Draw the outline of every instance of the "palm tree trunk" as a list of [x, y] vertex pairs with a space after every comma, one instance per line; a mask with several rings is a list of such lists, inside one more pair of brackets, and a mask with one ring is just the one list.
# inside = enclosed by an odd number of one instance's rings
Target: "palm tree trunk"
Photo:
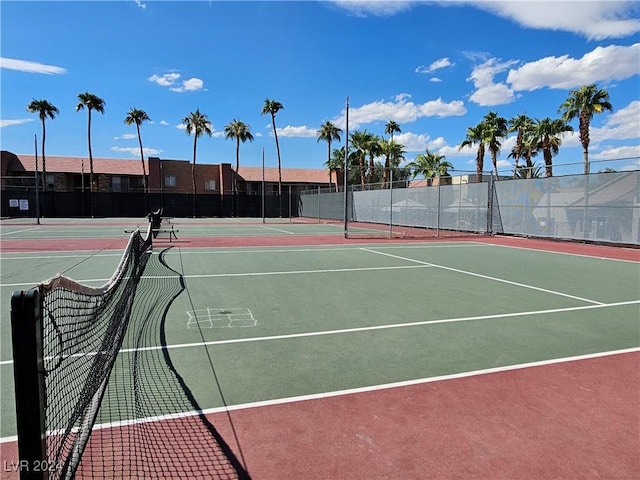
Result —
[[543, 148], [543, 157], [545, 162], [546, 176], [547, 177], [551, 177], [553, 176], [552, 167], [552, 157], [551, 150], [549, 145], [545, 145]]
[[276, 115], [272, 114], [272, 123], [273, 127], [276, 146], [277, 151], [278, 165], [278, 196], [280, 197], [282, 193], [281, 185], [282, 183], [281, 168], [281, 164], [279, 144], [277, 134], [275, 122], [275, 116]]
[[194, 145], [193, 152], [192, 173], [192, 180], [193, 202], [193, 218], [197, 217], [196, 216], [196, 178], [195, 174], [196, 156], [197, 136], [194, 132]]
[[[94, 181], [93, 177], [94, 173], [93, 164], [91, 144], [91, 107], [88, 110], [88, 147], [90, 166], [90, 192], [94, 192]], [[93, 217], [93, 210], [92, 215]]]
[[361, 185], [363, 189], [364, 189], [366, 182], [366, 174], [365, 163], [365, 159], [364, 155], [362, 155], [359, 160], [359, 165], [361, 181]]
[[[331, 138], [329, 137], [327, 141], [328, 145], [328, 159], [327, 163], [329, 172], [329, 191], [333, 190], [332, 189], [332, 180], [331, 153]], [[337, 178], [336, 180], [336, 186], [337, 184]]]
[[[42, 161], [43, 177], [44, 181], [43, 186], [43, 191], [46, 190], [46, 167], [45, 144], [46, 132], [45, 123], [45, 119], [43, 116], [42, 121], [42, 132], [43, 130], [42, 139]], [[38, 188], [38, 185], [36, 185], [36, 188]]]
[[484, 151], [482, 148], [482, 145], [481, 145], [478, 150], [476, 162], [476, 166], [477, 180], [480, 184], [482, 182], [483, 176], [484, 153]]
[[585, 175], [589, 175], [590, 171], [590, 167], [588, 151], [588, 147], [584, 147], [583, 152], [584, 172]]
[[136, 122], [140, 151], [143, 174], [143, 192], [146, 196], [147, 191], [146, 182], [146, 166], [145, 168], [143, 149], [140, 132], [139, 124]]
[[238, 182], [239, 166], [239, 158], [240, 138], [238, 137], [235, 139], [237, 140], [236, 151], [236, 169], [234, 177], [234, 192], [237, 196], [239, 188]]

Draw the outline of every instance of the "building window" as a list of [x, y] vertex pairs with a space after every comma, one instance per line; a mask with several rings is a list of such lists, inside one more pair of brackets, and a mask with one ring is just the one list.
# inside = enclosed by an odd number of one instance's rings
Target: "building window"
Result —
[[111, 179], [111, 191], [116, 192], [121, 192], [122, 190], [122, 181], [121, 177], [117, 176], [112, 176]]
[[210, 191], [215, 190], [215, 180], [205, 180], [205, 190], [206, 190]]
[[175, 187], [176, 185], [176, 176], [174, 175], [165, 175], [164, 179], [164, 183], [165, 187]]
[[54, 190], [54, 183], [55, 185], [54, 175], [52, 174], [47, 174], [46, 179], [46, 189], [49, 190]]

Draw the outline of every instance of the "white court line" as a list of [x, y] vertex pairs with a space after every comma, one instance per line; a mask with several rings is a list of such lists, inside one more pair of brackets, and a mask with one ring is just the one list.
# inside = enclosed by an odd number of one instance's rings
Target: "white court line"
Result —
[[542, 288], [498, 278], [445, 266], [417, 260], [405, 257], [395, 255], [366, 248], [361, 248], [361, 250], [406, 261], [418, 263], [463, 274], [473, 276], [498, 282], [512, 285], [565, 297], [599, 305], [604, 305], [604, 303], [589, 299]]
[[264, 225], [259, 225], [263, 228], [287, 234], [294, 235], [294, 232], [284, 230], [273, 227], [268, 226]]
[[22, 233], [25, 232], [39, 229], [41, 227], [37, 226], [39, 227], [33, 227], [31, 228], [14, 231], [2, 233], [0, 233], [0, 236], [10, 235], [18, 233]]
[[[334, 397], [365, 393], [395, 388], [399, 388], [431, 383], [479, 376], [505, 372], [592, 359], [630, 353], [640, 352], [640, 348], [625, 349], [568, 357], [497, 367], [464, 372], [383, 384], [311, 394], [288, 397], [210, 408], [199, 411], [190, 411], [150, 417], [139, 419], [114, 422], [95, 425], [93, 429], [119, 428], [127, 426], [196, 416], [202, 414], [206, 415], [248, 409], [273, 406], [304, 401], [325, 399]], [[17, 442], [17, 436], [0, 437], [0, 443]]]
[[[425, 268], [429, 265], [406, 265], [404, 266], [361, 267], [357, 268], [329, 269], [288, 271], [253, 272], [241, 273], [200, 274], [188, 275], [182, 275], [183, 279], [208, 278], [252, 277], [264, 276], [327, 273], [352, 272], [386, 270], [395, 270]], [[143, 275], [142, 279], [171, 279], [176, 278], [176, 275]], [[41, 281], [30, 283], [0, 284], [0, 287], [13, 287], [34, 286], [42, 282]], [[111, 279], [106, 278], [104, 279], [92, 279], [74, 280], [80, 283], [93, 283], [100, 282], [104, 283]]]
[[[513, 245], [491, 244], [486, 244], [488, 245], [496, 247], [506, 248], [531, 251], [539, 253], [547, 253], [561, 255], [573, 256], [591, 259], [608, 260], [618, 262], [634, 263], [637, 264], [638, 262], [633, 260], [629, 260], [593, 255], [584, 254], [569, 252], [558, 251], [541, 249], [541, 248], [519, 246]], [[637, 250], [629, 248], [619, 247], [608, 247], [611, 248], [615, 248], [621, 250], [628, 250], [632, 251], [637, 252]]]
[[[422, 326], [485, 320], [521, 317], [578, 311], [640, 304], [640, 300], [635, 300], [618, 303], [591, 305], [532, 311], [456, 318], [435, 320], [427, 320], [394, 324], [389, 324], [341, 329], [278, 335], [259, 337], [252, 337], [223, 340], [177, 344], [139, 348], [122, 349], [121, 352], [132, 353], [145, 351], [168, 350], [209, 346], [291, 339], [343, 334], [399, 328]], [[81, 357], [95, 355], [95, 351], [70, 355], [70, 357]], [[0, 361], [0, 365], [6, 365], [13, 364], [12, 360]]]

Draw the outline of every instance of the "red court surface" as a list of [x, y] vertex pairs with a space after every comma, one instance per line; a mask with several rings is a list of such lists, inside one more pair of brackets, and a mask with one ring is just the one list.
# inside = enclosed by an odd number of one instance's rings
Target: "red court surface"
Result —
[[[593, 479], [630, 480], [640, 478], [640, 354], [636, 352], [402, 387], [235, 411], [229, 413], [239, 437], [243, 455], [252, 478], [262, 480], [337, 479], [461, 479]], [[231, 445], [232, 434], [225, 414], [215, 414], [211, 419]]]
[[[371, 243], [406, 243], [416, 242], [416, 239], [354, 238], [345, 238], [341, 235], [295, 235], [289, 236], [212, 237], [201, 236], [195, 237], [180, 237], [176, 240], [158, 238], [154, 243], [158, 249], [170, 246], [185, 248], [275, 246], [303, 246]], [[640, 248], [589, 244], [574, 242], [504, 236], [479, 236], [437, 237], [419, 240], [423, 242], [470, 241], [513, 247], [526, 248], [549, 251], [640, 262]], [[7, 239], [2, 239], [1, 248], [3, 252], [70, 251], [84, 251], [121, 250], [127, 245], [128, 237], [117, 240], [107, 238], [65, 239]]]
[[[498, 480], [506, 479], [538, 480], [542, 479], [583, 480], [587, 479], [632, 480], [640, 477], [640, 352], [634, 352], [445, 380], [439, 380], [408, 386], [242, 409], [207, 416], [239, 457], [243, 458], [253, 480], [364, 480], [475, 479]], [[10, 471], [17, 458], [16, 443], [4, 443], [2, 447], [2, 479], [18, 479], [17, 473]]]

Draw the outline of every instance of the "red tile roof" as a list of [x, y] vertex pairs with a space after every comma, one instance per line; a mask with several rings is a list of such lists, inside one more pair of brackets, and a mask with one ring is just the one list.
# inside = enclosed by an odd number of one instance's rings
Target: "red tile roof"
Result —
[[[281, 168], [282, 182], [293, 183], [320, 183], [329, 184], [329, 170], [320, 169]], [[262, 167], [246, 167], [240, 166], [238, 174], [246, 181], [261, 182], [263, 178]], [[264, 170], [265, 182], [278, 182], [278, 169], [274, 167], [269, 167]]]
[[[129, 160], [117, 159], [93, 158], [93, 168], [95, 174], [132, 175], [143, 175], [142, 168], [140, 159], [133, 159]], [[90, 173], [89, 159], [85, 157], [72, 157], [52, 156], [46, 155], [46, 166], [47, 172], [70, 173], [82, 173], [83, 169], [85, 173]], [[35, 171], [35, 156], [31, 155], [21, 155], [17, 155], [26, 171]], [[42, 171], [42, 156], [38, 157], [38, 167]], [[148, 163], [145, 159], [145, 168], [148, 174]]]
[[[140, 159], [132, 159], [128, 160], [103, 158], [93, 158], [94, 174], [131, 175], [143, 175]], [[288, 183], [306, 183], [329, 184], [329, 170], [319, 169], [281, 168], [282, 181]], [[90, 172], [89, 159], [85, 157], [74, 157], [52, 156], [47, 155], [46, 160], [47, 172], [72, 173]], [[241, 167], [238, 174], [246, 181], [261, 182], [263, 177], [262, 167]], [[35, 171], [35, 157], [31, 155], [17, 155], [25, 171]], [[274, 167], [267, 167], [264, 172], [266, 182], [278, 182], [278, 169]], [[144, 160], [147, 173], [149, 172], [148, 160]], [[39, 169], [42, 170], [42, 157], [39, 157]], [[16, 169], [16, 165], [12, 165], [12, 170]]]

